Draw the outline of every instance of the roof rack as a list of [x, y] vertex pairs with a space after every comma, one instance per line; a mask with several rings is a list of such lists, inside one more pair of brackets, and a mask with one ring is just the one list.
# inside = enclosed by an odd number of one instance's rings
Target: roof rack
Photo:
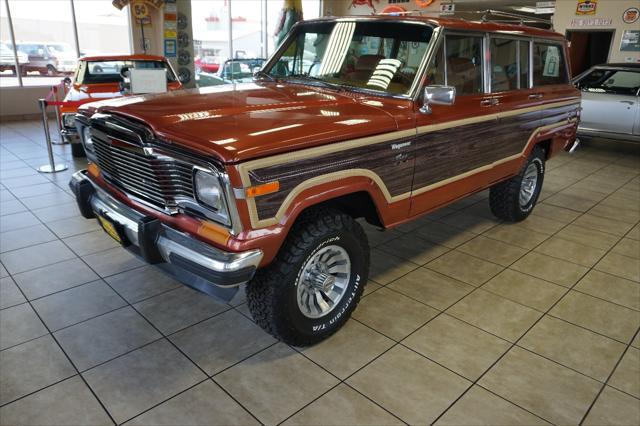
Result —
[[[527, 15], [501, 11], [490, 9], [482, 11], [460, 11], [464, 14], [481, 14], [480, 21], [485, 22], [514, 23], [519, 25], [536, 24], [540, 24], [548, 26], [548, 28], [553, 29], [553, 25], [552, 20], [534, 17]], [[411, 10], [407, 11], [401, 12], [377, 13], [377, 15], [402, 16], [414, 15], [425, 16], [432, 16], [437, 17], [441, 15], [437, 12], [420, 10]]]

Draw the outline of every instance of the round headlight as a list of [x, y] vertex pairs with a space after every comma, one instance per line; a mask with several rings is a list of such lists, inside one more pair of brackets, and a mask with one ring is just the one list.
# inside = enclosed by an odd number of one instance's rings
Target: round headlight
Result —
[[222, 189], [219, 180], [216, 176], [203, 171], [199, 170], [195, 174], [194, 181], [197, 200], [218, 211], [222, 209]]
[[63, 126], [66, 128], [75, 128], [75, 114], [73, 113], [67, 113], [62, 115]]
[[83, 128], [83, 136], [82, 140], [85, 146], [85, 148], [87, 148], [92, 151], [93, 149], [93, 142], [91, 136], [90, 128], [91, 127], [87, 126]]

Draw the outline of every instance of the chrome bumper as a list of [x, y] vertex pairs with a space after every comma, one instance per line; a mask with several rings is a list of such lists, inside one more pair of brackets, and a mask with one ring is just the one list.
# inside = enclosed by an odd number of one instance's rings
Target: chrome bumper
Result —
[[73, 174], [69, 184], [76, 197], [81, 214], [86, 218], [93, 218], [99, 215], [106, 218], [119, 228], [125, 247], [149, 263], [156, 264], [174, 275], [185, 284], [211, 295], [230, 300], [237, 291], [238, 286], [251, 280], [263, 256], [263, 252], [257, 249], [238, 253], [224, 251], [196, 239], [159, 221], [158, 219], [142, 214], [114, 198], [88, 178], [85, 171], [80, 171]]

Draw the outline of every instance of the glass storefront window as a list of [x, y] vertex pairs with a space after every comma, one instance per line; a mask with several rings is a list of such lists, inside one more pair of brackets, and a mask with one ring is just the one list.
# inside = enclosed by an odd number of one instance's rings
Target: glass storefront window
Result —
[[128, 8], [126, 7], [120, 10], [113, 6], [110, 1], [80, 0], [74, 0], [80, 50], [80, 56], [87, 56], [121, 54], [131, 54], [129, 29]]

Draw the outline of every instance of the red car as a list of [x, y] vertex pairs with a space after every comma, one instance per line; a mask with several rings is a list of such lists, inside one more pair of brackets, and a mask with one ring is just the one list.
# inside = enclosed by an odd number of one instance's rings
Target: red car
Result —
[[196, 74], [200, 74], [202, 72], [213, 73], [217, 72], [220, 66], [220, 61], [218, 57], [206, 56], [202, 58], [197, 58], [194, 63], [195, 63], [195, 68]]
[[79, 58], [78, 67], [70, 83], [69, 90], [64, 99], [63, 104], [60, 108], [62, 136], [71, 143], [73, 157], [84, 157], [85, 153], [77, 133], [75, 125], [75, 115], [79, 106], [86, 103], [123, 96], [120, 85], [123, 80], [120, 71], [123, 67], [136, 68], [167, 69], [167, 87], [170, 91], [180, 89], [182, 86], [171, 66], [165, 57], [159, 56], [137, 54], [137, 55], [90, 56]]

